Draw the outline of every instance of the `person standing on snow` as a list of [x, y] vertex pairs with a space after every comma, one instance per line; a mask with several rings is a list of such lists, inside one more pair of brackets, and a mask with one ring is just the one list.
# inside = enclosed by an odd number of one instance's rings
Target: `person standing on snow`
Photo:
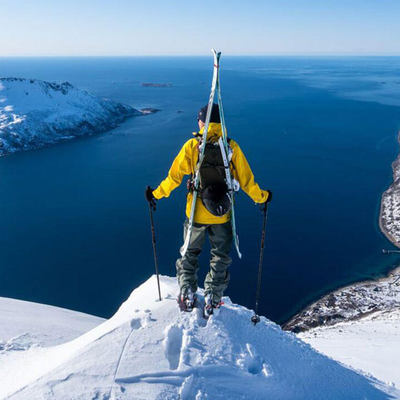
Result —
[[[204, 284], [205, 292], [205, 316], [211, 315], [221, 304], [221, 299], [229, 281], [229, 273], [228, 269], [231, 263], [230, 253], [233, 239], [229, 204], [215, 205], [213, 194], [208, 195], [207, 188], [202, 188], [196, 202], [194, 220], [192, 233], [186, 253], [176, 261], [177, 276], [180, 289], [178, 300], [181, 309], [185, 311], [192, 311], [196, 301], [198, 261], [207, 232], [211, 248], [210, 270], [206, 276]], [[193, 133], [194, 137], [186, 142], [173, 162], [166, 179], [154, 190], [148, 186], [145, 193], [147, 201], [154, 207], [157, 200], [169, 196], [174, 189], [180, 185], [185, 175], [195, 176], [199, 154], [199, 143], [202, 138], [207, 110], [207, 105], [198, 112], [198, 121], [199, 131]], [[256, 203], [262, 204], [271, 201], [272, 195], [271, 191], [260, 189], [259, 185], [255, 182], [253, 173], [239, 145], [233, 140], [229, 138], [230, 156], [230, 170], [232, 178], [238, 182], [243, 191]], [[207, 143], [216, 144], [222, 135], [218, 104], [213, 104], [207, 135]], [[190, 183], [188, 185], [189, 192], [187, 196], [186, 213], [187, 217], [184, 226], [184, 238], [186, 237], [193, 196]], [[202, 180], [200, 167], [200, 181]], [[208, 174], [210, 174], [208, 162]]]

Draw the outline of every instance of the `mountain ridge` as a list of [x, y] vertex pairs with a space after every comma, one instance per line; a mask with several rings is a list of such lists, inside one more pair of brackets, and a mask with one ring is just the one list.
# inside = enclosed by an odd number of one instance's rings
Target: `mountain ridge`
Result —
[[[219, 316], [204, 320], [198, 308], [192, 313], [180, 313], [176, 303], [178, 286], [175, 278], [161, 276], [162, 302], [158, 301], [156, 279], [154, 275], [133, 291], [113, 317], [77, 338], [60, 345], [44, 348], [31, 348], [25, 352], [10, 352], [2, 358], [0, 365], [0, 381], [11, 374], [14, 378], [1, 388], [1, 396], [11, 399], [85, 399], [89, 398], [108, 399], [183, 399], [253, 399], [359, 399], [361, 395], [369, 399], [387, 399], [400, 396], [398, 390], [386, 386], [375, 379], [358, 373], [317, 352], [293, 334], [282, 331], [279, 326], [262, 316], [260, 323], [255, 326], [249, 321], [253, 311], [232, 303], [226, 296]], [[201, 301], [203, 293], [200, 289], [199, 296]]]

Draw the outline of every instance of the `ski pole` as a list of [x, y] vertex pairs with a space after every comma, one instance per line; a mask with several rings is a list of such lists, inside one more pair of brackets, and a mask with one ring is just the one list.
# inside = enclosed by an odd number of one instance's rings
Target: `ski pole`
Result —
[[255, 314], [251, 317], [251, 321], [256, 325], [259, 321], [260, 323], [260, 318], [258, 314], [258, 309], [260, 297], [261, 288], [262, 270], [263, 259], [265, 240], [266, 231], [267, 215], [268, 207], [266, 202], [264, 207], [262, 211], [263, 211], [263, 226], [261, 240], [261, 245], [259, 263], [258, 274], [256, 294], [255, 307]]
[[152, 236], [153, 253], [154, 257], [155, 268], [157, 279], [158, 290], [159, 298], [160, 302], [162, 300], [161, 295], [160, 284], [159, 277], [158, 262], [156, 250], [156, 244], [155, 231], [153, 217], [153, 210], [155, 210], [155, 205], [152, 205], [149, 201], [149, 209], [151, 226]]

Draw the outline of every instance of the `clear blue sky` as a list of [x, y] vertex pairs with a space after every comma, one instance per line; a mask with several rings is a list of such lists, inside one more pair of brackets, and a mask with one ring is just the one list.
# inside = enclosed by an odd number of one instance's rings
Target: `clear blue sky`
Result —
[[211, 47], [219, 48], [226, 54], [400, 54], [400, 0], [224, 0], [140, 0], [0, 0], [0, 56], [19, 55], [170, 55], [208, 55]]

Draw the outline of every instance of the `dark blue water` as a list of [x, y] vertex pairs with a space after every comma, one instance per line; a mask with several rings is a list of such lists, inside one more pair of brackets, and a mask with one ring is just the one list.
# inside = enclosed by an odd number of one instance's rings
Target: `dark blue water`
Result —
[[[130, 119], [109, 133], [77, 140], [36, 151], [14, 154], [0, 159], [0, 295], [52, 304], [109, 317], [134, 288], [154, 272], [147, 205], [143, 193], [146, 184], [155, 186], [164, 178], [175, 155], [196, 128], [196, 112], [208, 99], [211, 74], [211, 58], [147, 58], [27, 59], [0, 59], [0, 76], [13, 76], [70, 82], [95, 94], [140, 107], [150, 106], [163, 110], [157, 114]], [[222, 62], [222, 85], [229, 135], [237, 140], [245, 153], [261, 186], [273, 190], [274, 198], [270, 208], [264, 269], [261, 312], [277, 322], [282, 321], [325, 292], [348, 283], [380, 275], [398, 263], [398, 258], [382, 254], [380, 249], [390, 247], [377, 226], [380, 196], [391, 182], [391, 163], [397, 155], [396, 132], [400, 124], [400, 58], [258, 58], [223, 57]], [[261, 230], [261, 214], [243, 191], [237, 198], [237, 222], [243, 259], [235, 257], [231, 270], [232, 280], [227, 293], [236, 302], [253, 307]], [[173, 275], [180, 245], [184, 218], [185, 190], [182, 186], [167, 199], [160, 201], [155, 215], [161, 273]], [[140, 82], [171, 82], [172, 88], [143, 88]], [[201, 259], [201, 280], [206, 273], [208, 257], [206, 252]]]

